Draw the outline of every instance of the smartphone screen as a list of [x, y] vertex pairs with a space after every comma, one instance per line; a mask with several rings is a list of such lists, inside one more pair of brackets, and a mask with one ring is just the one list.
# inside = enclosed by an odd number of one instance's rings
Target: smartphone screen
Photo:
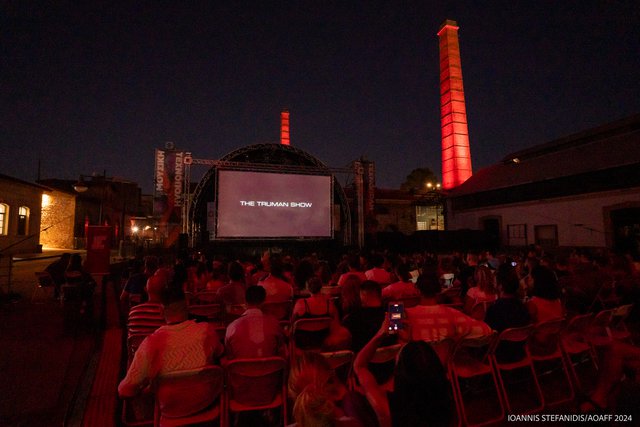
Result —
[[395, 333], [402, 328], [402, 320], [404, 316], [404, 304], [401, 302], [390, 302], [388, 307], [389, 325], [389, 333]]

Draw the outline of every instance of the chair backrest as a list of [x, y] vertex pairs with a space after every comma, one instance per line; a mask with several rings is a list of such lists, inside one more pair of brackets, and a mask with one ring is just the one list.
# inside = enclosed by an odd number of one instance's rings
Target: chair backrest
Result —
[[476, 360], [484, 363], [488, 361], [488, 357], [498, 337], [497, 331], [488, 335], [472, 338], [462, 338], [456, 342], [451, 354], [450, 359], [451, 363], [456, 364], [463, 364], [468, 358], [472, 358]]
[[494, 356], [495, 360], [498, 365], [505, 362], [512, 362], [530, 359], [530, 355], [528, 345], [529, 338], [534, 328], [533, 324], [522, 327], [510, 328], [501, 332], [495, 340], [492, 347], [490, 355]]
[[594, 316], [591, 322], [590, 327], [590, 333], [598, 335], [607, 335], [607, 329], [611, 323], [615, 309], [607, 309], [599, 312]]
[[321, 352], [322, 356], [326, 359], [330, 366], [336, 373], [338, 377], [344, 384], [348, 383], [351, 375], [354, 357], [354, 352], [350, 350], [338, 350], [340, 351], [326, 352]]
[[506, 329], [499, 334], [497, 341], [498, 343], [502, 341], [515, 342], [526, 342], [533, 331], [534, 327], [533, 325], [528, 325], [526, 326]]
[[262, 304], [261, 309], [264, 314], [269, 314], [274, 316], [279, 320], [290, 320], [293, 304], [293, 300], [285, 300], [287, 301], [271, 302], [266, 302]]
[[452, 338], [445, 338], [438, 341], [433, 341], [427, 342], [434, 350], [438, 356], [442, 364], [446, 369], [454, 350], [456, 344], [456, 340]]
[[292, 353], [297, 348], [304, 350], [309, 350], [316, 351], [321, 349], [325, 338], [327, 337], [330, 331], [333, 320], [331, 317], [319, 317], [315, 318], [305, 318], [294, 320], [291, 331], [291, 349]]
[[188, 301], [189, 305], [211, 304], [217, 302], [219, 299], [217, 295], [217, 292], [213, 291], [201, 291], [192, 295], [191, 299], [192, 300]]
[[189, 315], [193, 316], [197, 318], [202, 318], [208, 320], [206, 321], [222, 320], [224, 313], [222, 304], [197, 304], [191, 305], [188, 308]]
[[399, 343], [397, 344], [390, 345], [388, 346], [378, 347], [370, 361], [370, 363], [379, 364], [388, 362], [396, 359], [397, 355], [405, 344]]
[[550, 354], [560, 352], [560, 346], [561, 333], [566, 329], [566, 320], [563, 318], [558, 318], [539, 323], [534, 328], [529, 338], [529, 347], [532, 354]]
[[281, 357], [268, 357], [266, 358], [244, 359], [234, 359], [228, 362], [224, 367], [226, 382], [227, 398], [230, 403], [239, 403], [248, 409], [252, 407], [277, 406], [286, 400], [286, 360]]
[[186, 417], [198, 413], [213, 404], [220, 397], [223, 390], [224, 380], [223, 369], [219, 366], [210, 365], [198, 369], [179, 371], [166, 374], [155, 379], [156, 400], [162, 416], [170, 418]]

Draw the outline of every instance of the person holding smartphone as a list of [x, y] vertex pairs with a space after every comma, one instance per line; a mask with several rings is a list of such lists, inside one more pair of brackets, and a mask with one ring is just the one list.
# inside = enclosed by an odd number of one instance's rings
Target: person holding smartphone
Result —
[[358, 354], [354, 362], [354, 370], [367, 399], [376, 414], [380, 427], [403, 426], [449, 426], [453, 415], [452, 397], [445, 370], [435, 350], [425, 341], [409, 341], [399, 352], [394, 371], [393, 391], [387, 392], [377, 382], [369, 367], [376, 350], [389, 335], [391, 331], [397, 331], [400, 338], [408, 338], [403, 323], [393, 325], [390, 316], [395, 323], [400, 307], [394, 307], [385, 318], [379, 330]]

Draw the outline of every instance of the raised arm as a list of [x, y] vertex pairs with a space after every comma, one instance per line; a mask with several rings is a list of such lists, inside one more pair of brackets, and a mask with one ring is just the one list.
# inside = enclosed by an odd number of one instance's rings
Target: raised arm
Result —
[[354, 361], [354, 370], [367, 399], [374, 410], [378, 419], [380, 427], [391, 427], [391, 417], [388, 399], [385, 391], [379, 386], [369, 368], [369, 363], [372, 359], [377, 349], [388, 334], [388, 320], [386, 317], [381, 327], [374, 337], [360, 350]]

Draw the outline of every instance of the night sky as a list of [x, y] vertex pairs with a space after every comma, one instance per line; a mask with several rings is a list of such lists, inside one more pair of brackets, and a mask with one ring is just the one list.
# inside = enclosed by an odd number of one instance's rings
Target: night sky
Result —
[[[342, 1], [242, 2], [228, 1], [184, 2], [146, 1], [124, 2], [52, 2], [6, 1], [0, 7], [0, 172], [33, 182], [41, 159], [41, 177], [77, 179], [79, 174], [104, 173], [138, 182], [145, 192], [152, 192], [154, 151], [168, 141], [200, 158], [216, 159], [238, 148], [255, 143], [279, 142], [280, 110], [290, 109], [292, 143], [333, 167], [341, 167], [362, 156], [376, 162], [378, 187], [397, 188], [412, 168], [428, 167], [440, 174], [440, 145], [437, 30], [445, 18], [458, 21], [463, 71], [474, 170], [497, 162], [506, 154], [640, 112], [640, 7], [636, 1], [498, 1], [432, 2], [424, 1]], [[205, 172], [202, 167], [191, 170], [195, 178]]]

